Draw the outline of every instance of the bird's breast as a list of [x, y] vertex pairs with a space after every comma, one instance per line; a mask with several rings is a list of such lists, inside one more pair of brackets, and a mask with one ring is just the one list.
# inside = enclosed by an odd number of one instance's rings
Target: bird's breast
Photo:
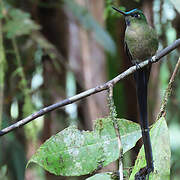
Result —
[[125, 34], [125, 40], [129, 49], [131, 55], [133, 60], [137, 62], [138, 61], [143, 61], [153, 56], [156, 52], [158, 47], [158, 43], [157, 36], [155, 30], [148, 25], [135, 24], [131, 24], [131, 25], [127, 27]]

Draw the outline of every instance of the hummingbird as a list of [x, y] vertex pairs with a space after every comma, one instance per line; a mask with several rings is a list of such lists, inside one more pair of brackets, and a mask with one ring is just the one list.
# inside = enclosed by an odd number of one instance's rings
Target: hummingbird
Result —
[[138, 9], [134, 9], [127, 12], [122, 11], [114, 7], [112, 8], [122, 14], [125, 18], [126, 25], [125, 36], [124, 41], [125, 39], [125, 50], [129, 60], [131, 61], [134, 66], [135, 64], [138, 70], [134, 73], [134, 77], [136, 84], [136, 92], [138, 101], [140, 116], [140, 124], [142, 133], [142, 137], [144, 145], [146, 162], [146, 167], [142, 168], [135, 176], [135, 180], [144, 180], [149, 179], [149, 174], [154, 171], [153, 157], [152, 153], [152, 149], [149, 132], [149, 128], [147, 108], [147, 96], [148, 84], [151, 68], [151, 63], [147, 66], [143, 68], [138, 67], [138, 63], [139, 63], [145, 60], [151, 60], [151, 58], [156, 52], [158, 48], [158, 38], [155, 30], [149, 25], [145, 16], [142, 11]]

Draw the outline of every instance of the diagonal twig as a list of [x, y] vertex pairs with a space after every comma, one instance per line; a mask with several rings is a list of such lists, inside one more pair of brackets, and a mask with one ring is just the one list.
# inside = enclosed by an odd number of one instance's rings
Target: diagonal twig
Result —
[[157, 120], [161, 118], [163, 116], [165, 116], [166, 108], [168, 102], [168, 98], [170, 97], [172, 90], [172, 86], [176, 76], [178, 72], [178, 70], [180, 67], [180, 56], [179, 59], [176, 65], [172, 75], [170, 79], [169, 83], [164, 95], [161, 106], [160, 111], [157, 117]]
[[[56, 109], [75, 102], [79, 100], [89, 96], [100, 92], [105, 90], [109, 89], [110, 86], [115, 84], [129, 75], [135, 72], [137, 68], [136, 67], [135, 65], [128, 69], [111, 80], [102, 85], [100, 85], [96, 87], [85, 91], [81, 93], [67, 99], [63, 100], [59, 102], [46, 107], [35, 113], [13, 124], [5, 128], [0, 131], [0, 136], [2, 136], [14, 130], [15, 129], [20, 127], [43, 115]], [[151, 60], [147, 60], [140, 63], [139, 62], [139, 67], [142, 68], [146, 66], [150, 63], [154, 63], [158, 61], [163, 57], [168, 54], [175, 49], [180, 46], [180, 39], [177, 39], [174, 43], [157, 53], [156, 55], [151, 58]]]

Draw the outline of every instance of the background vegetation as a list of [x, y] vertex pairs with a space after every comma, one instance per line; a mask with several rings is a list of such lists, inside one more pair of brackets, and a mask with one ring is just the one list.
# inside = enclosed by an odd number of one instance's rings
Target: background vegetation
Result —
[[[150, 24], [155, 27], [159, 36], [159, 50], [170, 44], [180, 36], [180, 4], [178, 0], [107, 0], [15, 0], [0, 0], [0, 123], [1, 129], [15, 122], [20, 120], [41, 108], [71, 96], [100, 84], [114, 77], [126, 69], [131, 65], [128, 60], [124, 52], [123, 36], [125, 28], [124, 19], [112, 10], [111, 5], [129, 10], [135, 8], [143, 9], [147, 17]], [[69, 105], [64, 108], [54, 111], [13, 132], [6, 135], [0, 138], [0, 179], [29, 180], [44, 179], [82, 179], [85, 177], [73, 178], [56, 177], [46, 172], [38, 166], [32, 166], [25, 170], [27, 161], [41, 144], [52, 135], [60, 131], [71, 124], [78, 124], [79, 129], [92, 129], [93, 120], [108, 115], [108, 110], [106, 94], [107, 93], [103, 92], [85, 99], [75, 104]], [[175, 65], [179, 56], [180, 47], [179, 49], [166, 56], [164, 60], [153, 65], [149, 87], [149, 120], [153, 123], [159, 111], [162, 96]], [[172, 155], [171, 160], [171, 175], [172, 179], [179, 179], [180, 175], [180, 150], [180, 89], [179, 74], [174, 84], [173, 93], [168, 105], [167, 118], [170, 134]], [[118, 117], [125, 118], [133, 121], [138, 122], [138, 116], [134, 82], [132, 76], [115, 85], [114, 98], [118, 113]], [[124, 157], [124, 163], [127, 168], [132, 166], [140, 146], [141, 146], [141, 140], [134, 149]], [[106, 169], [113, 169], [116, 164], [113, 164]]]

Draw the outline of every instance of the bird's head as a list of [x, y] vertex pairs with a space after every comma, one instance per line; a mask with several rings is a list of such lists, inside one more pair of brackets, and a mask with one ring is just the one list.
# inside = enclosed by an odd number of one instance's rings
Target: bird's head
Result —
[[127, 26], [131, 25], [131, 23], [144, 23], [148, 22], [146, 20], [146, 18], [142, 11], [138, 9], [134, 9], [127, 12], [122, 11], [114, 7], [112, 7], [112, 8], [120, 13], [125, 16], [125, 18]]

